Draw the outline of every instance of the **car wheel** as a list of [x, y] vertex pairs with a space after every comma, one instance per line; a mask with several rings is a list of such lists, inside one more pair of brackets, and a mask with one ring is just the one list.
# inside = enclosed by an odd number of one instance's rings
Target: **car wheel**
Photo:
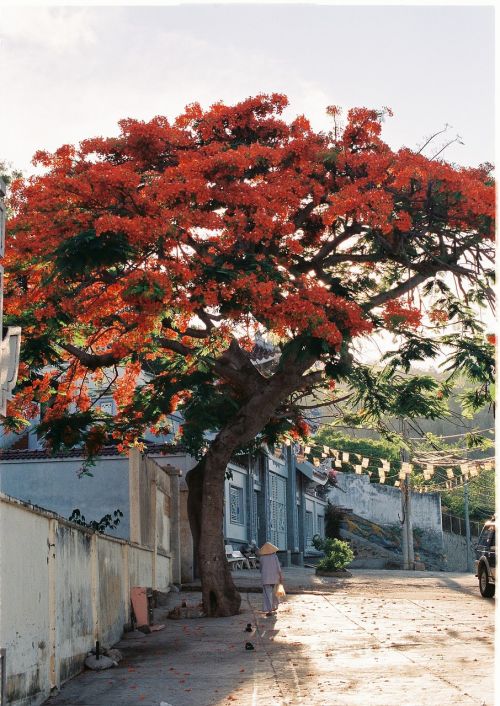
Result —
[[494, 596], [495, 592], [495, 585], [489, 582], [488, 574], [487, 570], [485, 566], [481, 566], [479, 573], [479, 587], [481, 595], [489, 598]]

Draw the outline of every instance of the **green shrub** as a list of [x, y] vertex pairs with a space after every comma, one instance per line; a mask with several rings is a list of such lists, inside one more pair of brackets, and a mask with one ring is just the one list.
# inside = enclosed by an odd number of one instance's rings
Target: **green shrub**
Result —
[[336, 539], [326, 539], [322, 541], [323, 546], [322, 548], [325, 553], [325, 557], [319, 561], [317, 568], [326, 571], [333, 571], [343, 569], [352, 562], [354, 558], [354, 554], [348, 542]]

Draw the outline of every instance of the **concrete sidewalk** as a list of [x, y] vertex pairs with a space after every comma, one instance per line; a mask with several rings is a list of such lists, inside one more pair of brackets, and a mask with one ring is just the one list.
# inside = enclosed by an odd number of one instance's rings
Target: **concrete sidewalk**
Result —
[[[493, 651], [494, 601], [480, 598], [476, 580], [472, 575], [422, 572], [355, 571], [348, 579], [318, 579], [311, 570], [285, 569], [286, 584], [292, 593], [282, 605], [276, 618], [267, 618], [260, 612], [262, 596], [255, 592], [257, 572], [236, 572], [236, 585], [247, 584], [240, 615], [217, 620], [203, 619], [165, 620], [165, 630], [138, 639], [126, 638], [118, 645], [125, 657], [118, 667], [99, 673], [88, 671], [66, 684], [59, 695], [47, 701], [47, 706], [158, 706], [162, 701], [173, 706], [417, 706], [493, 706]], [[164, 621], [166, 610], [184, 600], [194, 603], [200, 600], [200, 593], [169, 594], [169, 606], [155, 617]], [[253, 651], [244, 650], [247, 640], [255, 646]], [[247, 623], [252, 623], [253, 633], [244, 632]]]

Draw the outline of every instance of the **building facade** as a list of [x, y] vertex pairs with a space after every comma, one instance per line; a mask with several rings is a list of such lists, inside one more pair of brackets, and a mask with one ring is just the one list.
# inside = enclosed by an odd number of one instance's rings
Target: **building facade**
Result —
[[[324, 536], [324, 510], [327, 502], [318, 495], [318, 491], [326, 482], [326, 474], [304, 461], [299, 462], [293, 446], [273, 450], [264, 448], [256, 456], [235, 458], [228, 466], [225, 492], [224, 541], [238, 549], [241, 545], [252, 544], [261, 545], [268, 540], [279, 548], [283, 565], [302, 564], [305, 556], [314, 552], [311, 541], [315, 533]], [[93, 477], [82, 476], [79, 472], [84, 460], [79, 451], [65, 452], [52, 456], [42, 449], [3, 449], [0, 454], [0, 491], [7, 495], [38, 506], [68, 518], [77, 507], [87, 520], [97, 520], [119, 508], [123, 514], [119, 525], [111, 534], [126, 540], [133, 539], [132, 504], [129, 460], [112, 446], [104, 449], [92, 470]], [[162, 444], [150, 444], [145, 455], [162, 467], [172, 467], [178, 470], [185, 491], [185, 476], [197, 461], [182, 449]], [[142, 522], [148, 522], [146, 514]]]

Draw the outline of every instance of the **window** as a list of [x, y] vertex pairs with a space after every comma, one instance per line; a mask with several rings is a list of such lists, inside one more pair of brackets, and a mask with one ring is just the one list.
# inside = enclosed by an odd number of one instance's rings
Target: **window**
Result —
[[324, 530], [324, 516], [322, 515], [318, 515], [317, 518], [317, 532], [322, 539], [325, 535]]
[[232, 485], [230, 485], [229, 490], [230, 518], [230, 522], [233, 524], [244, 524], [243, 495], [243, 488]]
[[495, 535], [495, 531], [493, 527], [484, 528], [479, 538], [478, 543], [479, 546], [484, 546], [488, 547], [494, 545], [495, 541], [494, 537]]

